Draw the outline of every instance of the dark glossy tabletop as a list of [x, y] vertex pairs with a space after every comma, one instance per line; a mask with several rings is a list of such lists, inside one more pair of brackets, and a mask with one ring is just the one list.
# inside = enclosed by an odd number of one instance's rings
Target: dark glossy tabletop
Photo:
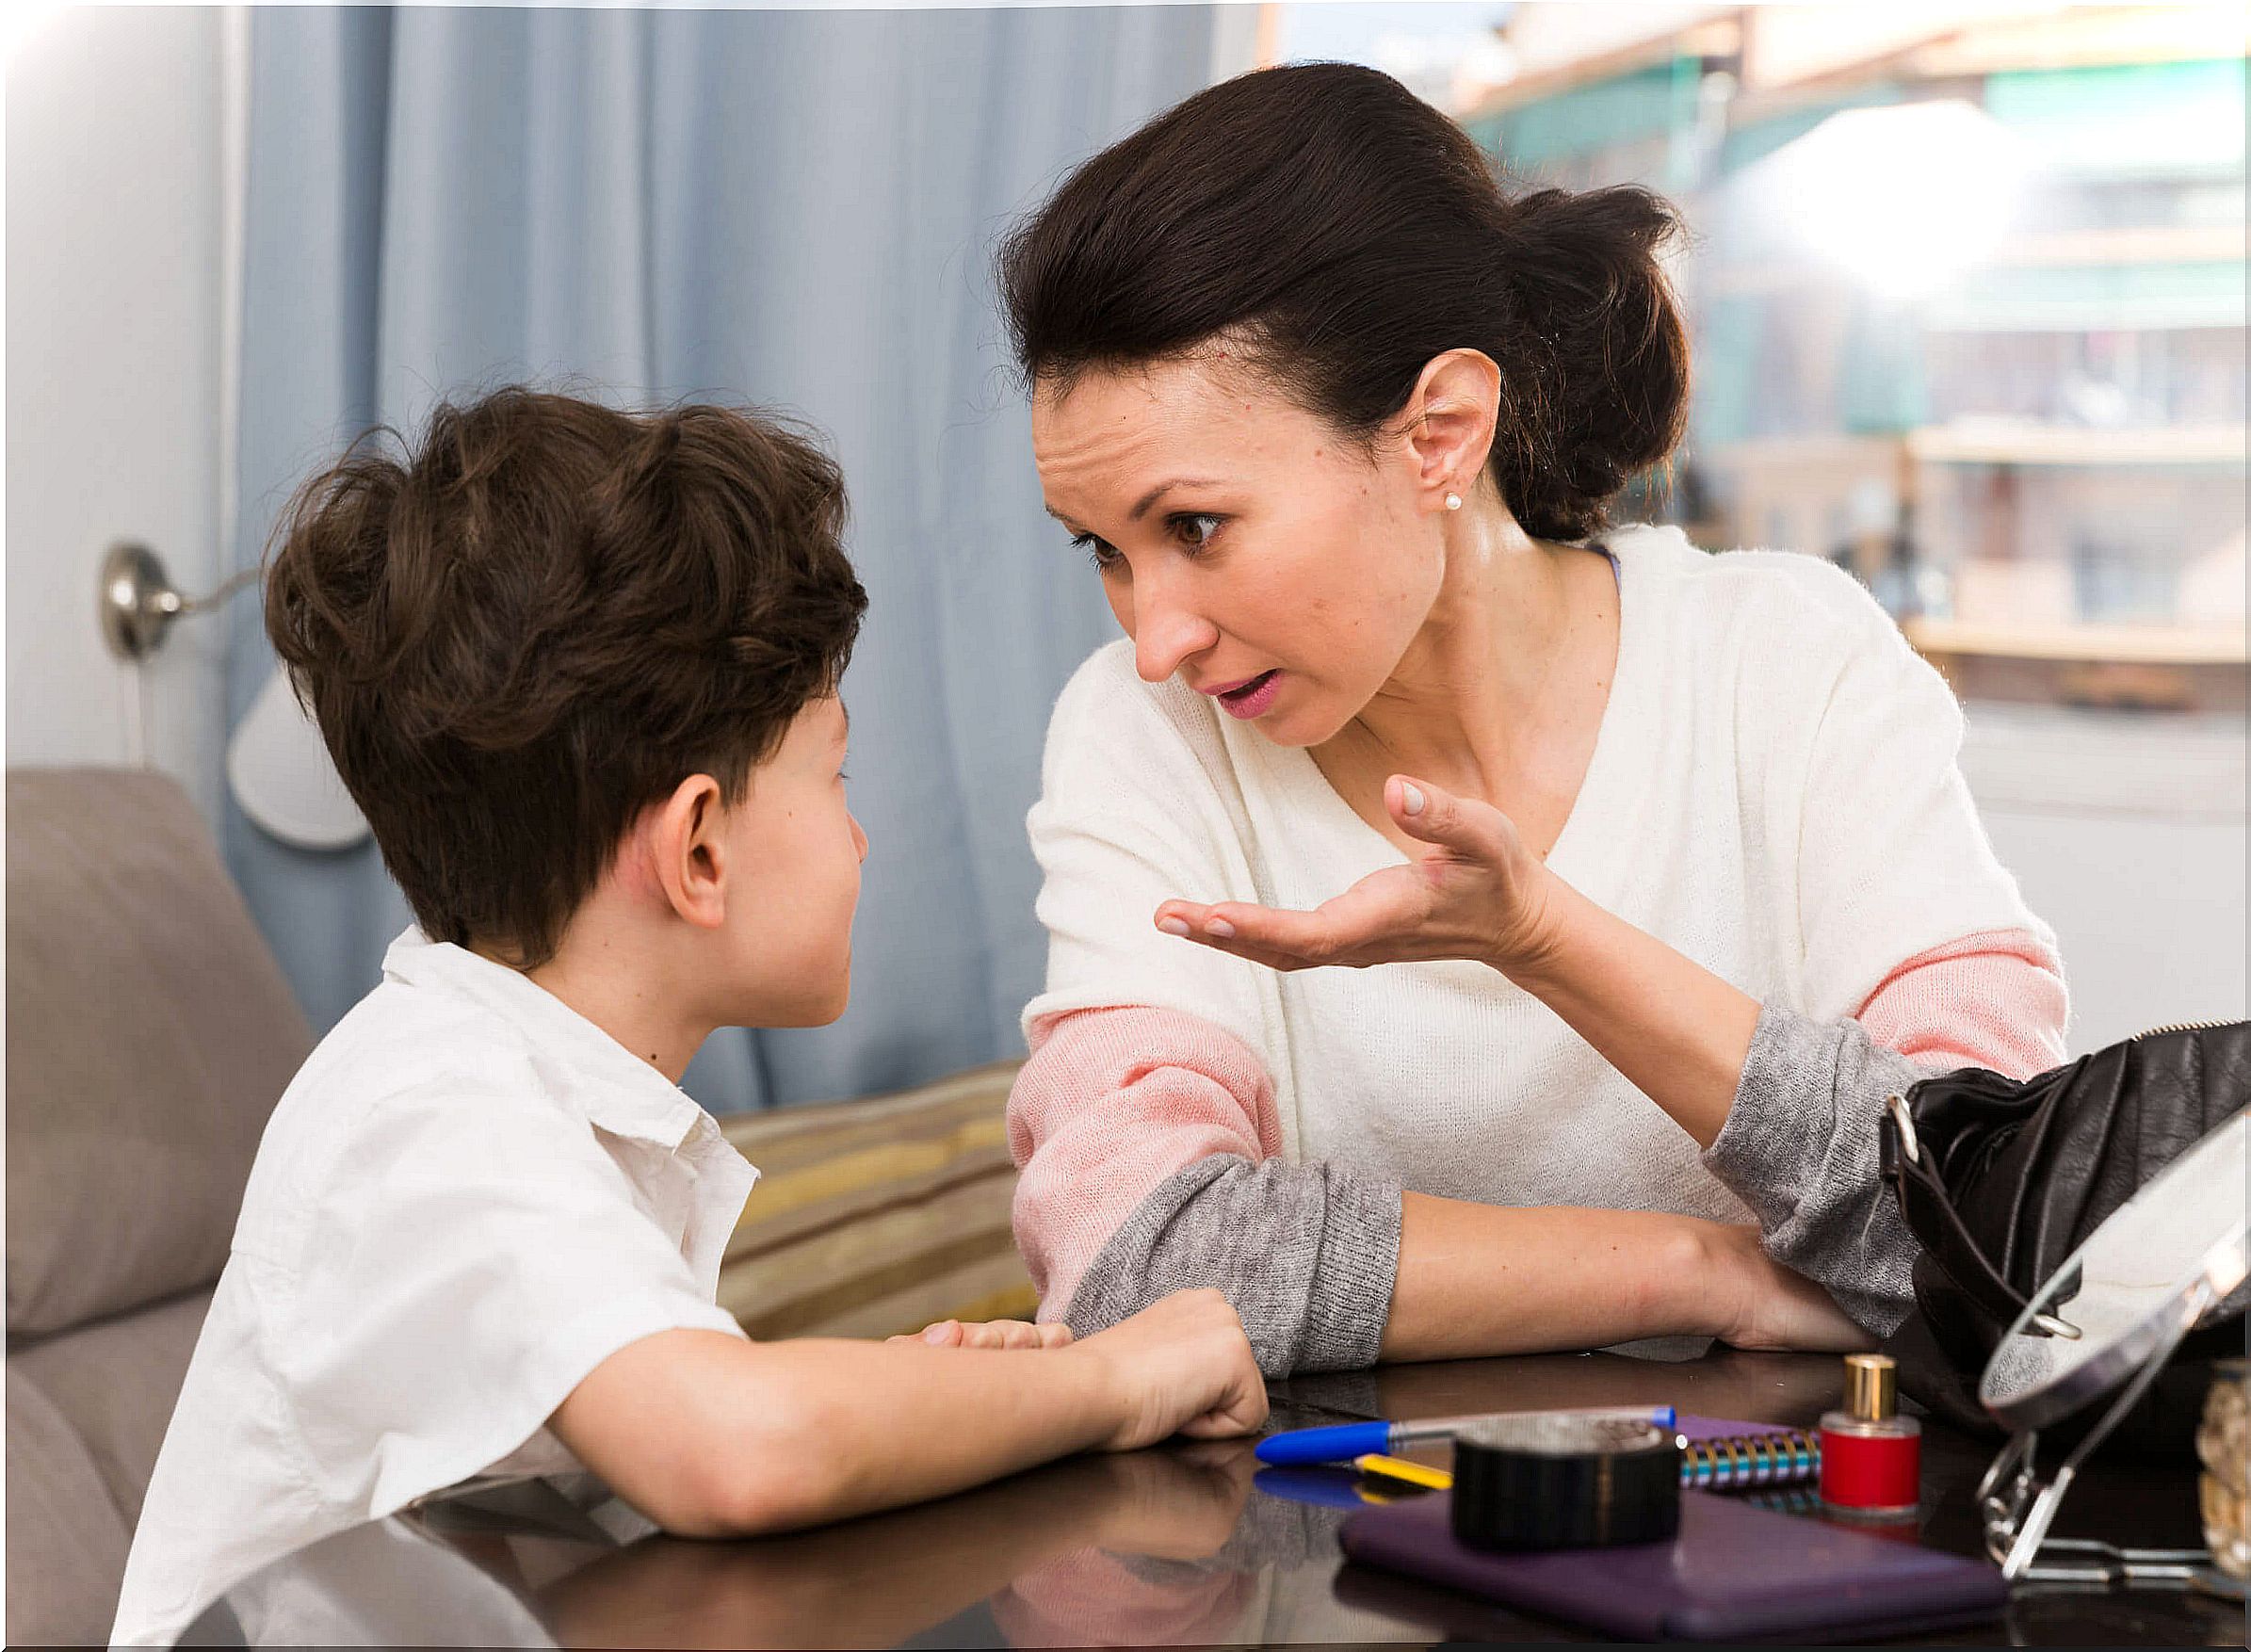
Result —
[[[815, 1647], [1400, 1644], [1576, 1639], [1571, 1629], [1341, 1563], [1335, 1535], [1345, 1511], [1278, 1499], [1254, 1489], [1250, 1443], [1223, 1442], [1073, 1459], [945, 1501], [788, 1537], [727, 1544], [656, 1536], [629, 1511], [536, 1483], [448, 1499], [320, 1543], [251, 1579], [197, 1625], [188, 1642]], [[1708, 1416], [1806, 1425], [1838, 1401], [1837, 1359], [1722, 1351], [1674, 1362], [1607, 1353], [1469, 1361], [1295, 1380], [1274, 1385], [1275, 1427], [1302, 1426], [1353, 1416], [1403, 1419], [1491, 1410], [1661, 1402]], [[2001, 1622], [1948, 1635], [1953, 1644], [2243, 1644], [2243, 1606], [2190, 1593], [2019, 1591]], [[2057, 1532], [2146, 1545], [2196, 1544], [2194, 1470], [2097, 1463], [2074, 1489]], [[1926, 1430], [1921, 1541], [1960, 1553], [1983, 1551], [1972, 1493], [1993, 1447], [1935, 1426]]]

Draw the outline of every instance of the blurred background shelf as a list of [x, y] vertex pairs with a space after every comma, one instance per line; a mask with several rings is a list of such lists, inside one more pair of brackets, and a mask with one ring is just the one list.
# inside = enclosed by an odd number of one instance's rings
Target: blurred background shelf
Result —
[[1998, 266], [2053, 266], [2242, 263], [2246, 255], [2244, 226], [2240, 222], [2164, 224], [2025, 232], [2003, 240], [1996, 249], [1991, 261]]
[[1714, 543], [1793, 549], [1833, 559], [1857, 575], [1967, 695], [2022, 703], [2206, 711], [2243, 707], [2247, 450], [2243, 88], [2251, 9], [2239, 5], [2001, 5], [1649, 8], [1637, 33], [1621, 8], [1517, 7], [1500, 31], [1525, 73], [1470, 103], [1466, 119], [1506, 171], [1577, 187], [1635, 182], [1671, 195], [1697, 233], [1672, 267], [1689, 315], [1698, 375], [1690, 428], [1670, 491], [1650, 489], [1645, 504]]
[[2155, 665], [2241, 667], [2251, 661], [2243, 627], [2212, 626], [2203, 627], [2081, 624], [2056, 625], [1970, 624], [1919, 616], [1903, 623], [1906, 637], [1926, 654], [1974, 655], [2061, 661], [2098, 661]]
[[2079, 428], [1999, 420], [1966, 420], [1951, 425], [1928, 427], [1906, 433], [1905, 444], [1910, 458], [1931, 463], [2051, 466], [2244, 464], [2251, 432], [2243, 424], [2123, 429]]
[[2251, 708], [2251, 652], [2243, 627], [2103, 624], [1966, 624], [1951, 620], [1917, 617], [1903, 622], [1905, 635], [1966, 700], [2176, 713], [2241, 714]]

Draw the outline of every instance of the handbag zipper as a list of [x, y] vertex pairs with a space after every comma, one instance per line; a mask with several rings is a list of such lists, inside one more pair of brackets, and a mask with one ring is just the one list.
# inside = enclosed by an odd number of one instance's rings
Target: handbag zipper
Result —
[[2168, 1024], [2146, 1029], [2131, 1036], [2127, 1042], [2132, 1042], [2142, 1038], [2198, 1030], [2207, 1030], [2233, 1025], [2231, 1021], [2222, 1020], [2205, 1020]]
[[[1885, 1096], [1883, 1105], [1897, 1123], [1903, 1149], [1909, 1162], [1917, 1162], [1919, 1157], [1919, 1146], [1909, 1108], [1903, 1093], [1895, 1092]], [[2167, 1024], [2145, 1029], [2122, 1042], [2135, 1042], [2144, 1038], [2223, 1028], [2237, 1024], [2224, 1018]]]

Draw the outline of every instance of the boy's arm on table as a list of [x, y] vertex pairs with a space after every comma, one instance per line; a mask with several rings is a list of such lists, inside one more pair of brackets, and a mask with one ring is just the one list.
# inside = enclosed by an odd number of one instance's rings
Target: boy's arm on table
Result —
[[1266, 1417], [1265, 1391], [1234, 1312], [1213, 1292], [1178, 1295], [1099, 1336], [1056, 1350], [1010, 1352], [818, 1339], [753, 1343], [719, 1332], [682, 1329], [648, 1336], [610, 1354], [578, 1384], [549, 1421], [563, 1444], [629, 1503], [677, 1535], [723, 1537], [796, 1529], [948, 1494], [1077, 1450], [1135, 1449], [1178, 1433], [1214, 1436], [1253, 1431]]

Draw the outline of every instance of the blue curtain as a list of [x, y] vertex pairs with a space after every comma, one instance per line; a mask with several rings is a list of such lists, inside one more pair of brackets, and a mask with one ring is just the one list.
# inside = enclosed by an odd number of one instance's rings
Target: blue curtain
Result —
[[[703, 395], [790, 409], [829, 431], [852, 490], [852, 550], [873, 606], [844, 690], [853, 717], [853, 803], [872, 840], [856, 934], [854, 1004], [832, 1029], [720, 1033], [689, 1070], [688, 1090], [717, 1110], [866, 1093], [1020, 1050], [1015, 1016], [1045, 969], [1022, 815], [1035, 794], [1045, 717], [1071, 668], [1112, 630], [1092, 577], [1044, 515], [990, 282], [993, 244], [1075, 161], [1205, 82], [1213, 20], [1205, 7], [820, 12], [275, 8], [254, 11], [241, 372], [239, 566], [255, 562], [290, 488], [353, 434], [379, 422], [413, 431], [435, 398], [525, 379], [632, 403]], [[382, 948], [409, 917], [372, 847], [332, 856], [288, 850], [235, 814], [225, 824], [231, 866], [316, 1028], [329, 1026], [377, 980]], [[255, 614], [245, 607], [232, 638], [228, 705], [239, 720], [272, 666]]]

